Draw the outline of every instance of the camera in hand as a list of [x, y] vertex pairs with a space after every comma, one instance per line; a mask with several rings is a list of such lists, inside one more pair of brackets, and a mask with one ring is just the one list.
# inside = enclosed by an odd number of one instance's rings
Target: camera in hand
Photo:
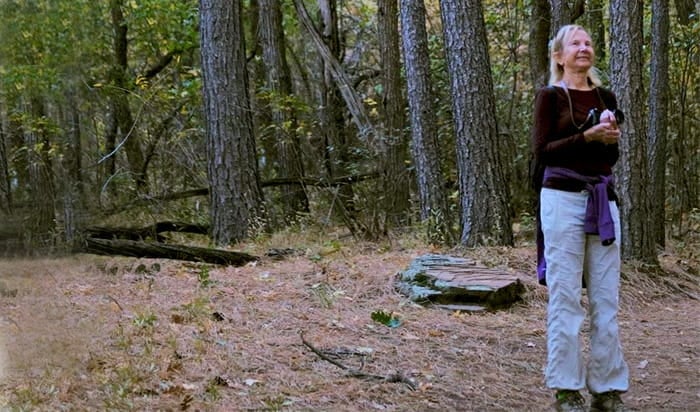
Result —
[[[585, 123], [585, 127], [588, 128], [596, 125], [600, 123], [601, 117], [601, 111], [597, 108], [592, 108], [589, 112]], [[624, 115], [622, 111], [616, 109], [611, 112], [614, 114], [617, 125], [621, 125], [624, 121]]]

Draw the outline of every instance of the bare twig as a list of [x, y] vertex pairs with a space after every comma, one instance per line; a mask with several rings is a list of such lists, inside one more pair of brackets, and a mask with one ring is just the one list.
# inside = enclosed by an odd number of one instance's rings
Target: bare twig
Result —
[[10, 322], [15, 325], [16, 328], [20, 331], [22, 331], [22, 329], [18, 323], [13, 319], [9, 317], [5, 316], [4, 319], [8, 320]]
[[415, 383], [410, 379], [398, 372], [397, 373], [385, 376], [381, 375], [369, 374], [353, 368], [351, 368], [329, 357], [320, 350], [315, 347], [304, 338], [304, 332], [300, 330], [300, 337], [303, 344], [314, 353], [322, 359], [348, 372], [349, 376], [364, 379], [378, 380], [379, 381], [394, 383], [404, 383], [412, 390], [416, 389]]
[[110, 295], [105, 295], [106, 297], [114, 303], [115, 303], [118, 308], [123, 312], [124, 310], [122, 306], [120, 304], [115, 298]]

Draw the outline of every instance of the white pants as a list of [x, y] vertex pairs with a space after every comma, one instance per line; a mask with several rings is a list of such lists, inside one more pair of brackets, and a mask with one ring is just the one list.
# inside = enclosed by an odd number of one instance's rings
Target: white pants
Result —
[[[620, 228], [619, 211], [614, 202], [610, 203], [611, 212], [615, 225], [616, 242], [608, 246], [603, 246], [598, 235], [588, 235], [584, 233], [584, 219], [588, 194], [542, 188], [540, 201], [542, 226], [545, 242], [545, 257], [547, 265], [547, 282], [549, 293], [547, 328], [548, 359], [545, 375], [546, 384], [549, 388], [577, 390], [586, 388], [594, 394], [613, 390], [627, 391], [629, 383], [629, 371], [621, 350], [617, 319], [620, 272]], [[591, 350], [587, 368], [584, 363], [579, 334], [586, 314], [581, 302], [582, 288], [582, 275], [585, 280], [589, 304]]]

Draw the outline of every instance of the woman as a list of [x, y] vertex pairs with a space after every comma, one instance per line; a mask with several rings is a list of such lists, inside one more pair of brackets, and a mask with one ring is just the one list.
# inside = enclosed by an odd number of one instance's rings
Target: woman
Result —
[[[540, 220], [544, 241], [544, 261], [546, 265], [546, 283], [549, 289], [547, 332], [548, 357], [545, 378], [547, 386], [556, 390], [556, 409], [563, 411], [584, 411], [585, 401], [580, 391], [586, 387], [593, 395], [591, 411], [625, 411], [620, 395], [628, 389], [629, 371], [623, 356], [619, 337], [617, 319], [620, 272], [620, 233], [619, 214], [613, 189], [612, 168], [619, 156], [618, 141], [620, 134], [617, 123], [622, 121], [615, 97], [611, 91], [603, 88], [594, 68], [594, 52], [589, 34], [580, 26], [568, 25], [561, 28], [551, 43], [549, 86], [541, 89], [536, 96], [533, 141], [537, 163], [545, 167], [540, 192]], [[591, 349], [588, 364], [584, 365], [579, 335], [586, 314], [580, 300], [584, 284], [588, 291]]]

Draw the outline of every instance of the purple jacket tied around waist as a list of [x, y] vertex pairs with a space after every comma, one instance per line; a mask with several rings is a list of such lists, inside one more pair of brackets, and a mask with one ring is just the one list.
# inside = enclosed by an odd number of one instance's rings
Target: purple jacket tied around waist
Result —
[[[544, 172], [544, 181], [550, 178], [574, 180], [585, 183], [585, 190], [589, 192], [584, 223], [584, 233], [589, 234], [598, 234], [601, 239], [601, 243], [606, 246], [611, 245], [615, 240], [615, 227], [609, 206], [608, 187], [613, 185], [614, 181], [613, 176], [588, 176], [582, 175], [570, 169], [559, 167], [553, 167], [547, 166]], [[544, 256], [544, 236], [541, 229], [540, 219], [538, 215], [537, 240], [537, 272], [539, 284], [546, 285], [546, 262]]]

